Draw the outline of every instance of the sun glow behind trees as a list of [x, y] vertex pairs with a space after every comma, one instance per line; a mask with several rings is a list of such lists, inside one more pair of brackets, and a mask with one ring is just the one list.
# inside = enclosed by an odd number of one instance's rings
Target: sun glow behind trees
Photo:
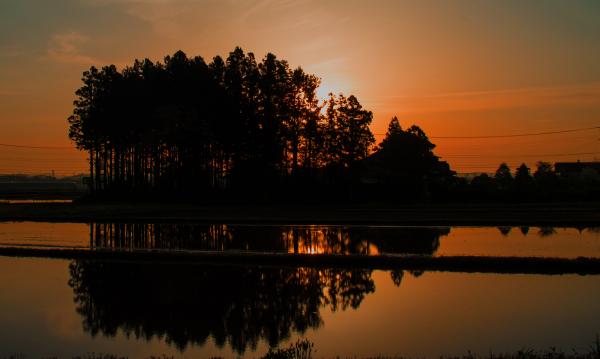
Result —
[[[120, 70], [136, 58], [146, 57], [156, 61], [180, 48], [189, 54], [201, 54], [208, 62], [213, 54], [225, 56], [237, 43], [254, 50], [259, 58], [272, 51], [322, 79], [317, 98], [324, 99], [329, 92], [354, 94], [365, 108], [373, 112], [372, 133], [385, 133], [389, 119], [396, 115], [405, 128], [415, 123], [431, 136], [478, 135], [548, 131], [597, 125], [600, 111], [599, 33], [598, 2], [547, 0], [542, 7], [533, 2], [411, 1], [320, 1], [316, 0], [243, 2], [233, 1], [92, 1], [64, 0], [57, 4], [43, 0], [19, 0], [0, 3], [1, 38], [0, 43], [0, 143], [31, 145], [69, 146], [64, 118], [72, 111], [73, 89], [79, 87], [80, 74], [92, 65], [116, 64]], [[447, 158], [458, 172], [493, 172], [501, 160], [509, 161], [513, 169], [525, 160], [531, 168], [538, 161], [591, 161], [599, 156], [591, 154], [567, 156], [563, 154], [600, 152], [599, 131], [559, 135], [553, 137], [471, 141], [434, 139], [438, 156], [476, 154], [478, 158]], [[0, 172], [55, 172], [65, 174], [84, 171], [87, 165], [75, 151], [70, 151], [69, 160], [40, 149], [0, 149]], [[17, 159], [26, 157], [36, 158], [30, 164]]]
[[269, 53], [259, 63], [251, 52], [246, 54], [237, 47], [225, 60], [217, 55], [209, 65], [200, 57], [189, 58], [181, 51], [165, 58], [163, 62], [139, 61], [119, 72], [113, 64], [99, 70], [94, 67], [84, 73], [84, 86], [78, 90], [74, 113], [69, 119], [70, 126], [69, 135], [79, 149], [89, 152], [89, 170], [95, 190], [187, 191], [198, 192], [229, 188], [265, 189], [290, 180], [315, 177], [317, 171], [327, 168], [323, 176], [334, 182], [342, 181], [348, 171], [352, 172], [359, 161], [367, 157], [375, 140], [369, 129], [373, 113], [363, 109], [355, 96], [333, 95], [321, 104], [315, 94], [321, 80], [299, 68], [292, 70], [286, 62]]

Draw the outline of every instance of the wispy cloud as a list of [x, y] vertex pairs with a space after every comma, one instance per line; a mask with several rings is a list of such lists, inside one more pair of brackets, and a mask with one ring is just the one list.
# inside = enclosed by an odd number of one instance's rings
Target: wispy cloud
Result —
[[343, 57], [331, 57], [333, 58], [328, 58], [309, 65], [307, 69], [312, 72], [324, 72], [341, 67], [346, 65], [347, 58]]
[[253, 1], [246, 3], [247, 7], [241, 11], [240, 17], [245, 20], [256, 16], [260, 13], [268, 10], [277, 12], [282, 11], [287, 11], [296, 7], [301, 6], [308, 1], [306, 0], [260, 0], [256, 1]]
[[7, 46], [0, 46], [0, 58], [15, 58], [23, 54], [23, 52], [19, 49], [13, 47]]
[[316, 0], [252, 0], [248, 1], [232, 0], [208, 0], [200, 1], [178, 0], [86, 0], [89, 4], [98, 5], [119, 5], [128, 14], [150, 24], [155, 32], [173, 38], [178, 38], [185, 32], [189, 33], [190, 29], [195, 33], [202, 30], [209, 31], [211, 36], [215, 36], [215, 31], [227, 32], [233, 29], [253, 27], [254, 31], [258, 27], [275, 27], [279, 29], [300, 28], [305, 29], [315, 27], [321, 17], [317, 14], [317, 9], [307, 10], [307, 4]]
[[600, 83], [590, 83], [592, 84], [571, 85], [547, 87], [538, 87], [488, 91], [461, 92], [421, 96], [395, 96], [378, 99], [370, 102], [377, 103], [387, 109], [394, 109], [400, 112], [425, 113], [434, 112], [477, 111], [495, 109], [549, 107], [567, 107], [600, 106]]
[[50, 38], [48, 46], [47, 54], [50, 59], [56, 62], [72, 64], [81, 64], [90, 65], [98, 63], [97, 59], [87, 55], [82, 52], [82, 47], [89, 42], [89, 38], [82, 34], [75, 32], [70, 32], [66, 33], [59, 33], [55, 34]]

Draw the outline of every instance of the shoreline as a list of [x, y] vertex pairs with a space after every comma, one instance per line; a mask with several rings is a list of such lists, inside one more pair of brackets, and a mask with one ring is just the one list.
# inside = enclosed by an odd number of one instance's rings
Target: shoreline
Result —
[[388, 270], [430, 271], [472, 273], [519, 274], [560, 275], [566, 274], [595, 275], [600, 274], [600, 258], [563, 258], [541, 257], [441, 256], [404, 255], [400, 256], [390, 255], [379, 255], [373, 256], [357, 255], [302, 254], [231, 251], [195, 251], [131, 250], [131, 251], [65, 248], [61, 249], [48, 249], [13, 247], [0, 247], [0, 256], [7, 257], [105, 261], [126, 262], [150, 262], [156, 264], [228, 266], [290, 267], [333, 268]]
[[585, 203], [470, 204], [423, 204], [387, 205], [369, 204], [327, 205], [267, 205], [263, 204], [255, 205], [203, 205], [168, 203], [60, 203], [0, 204], [0, 221], [73, 222], [173, 222], [263, 224], [314, 224], [381, 225], [440, 226], [549, 226], [600, 227], [600, 203]]

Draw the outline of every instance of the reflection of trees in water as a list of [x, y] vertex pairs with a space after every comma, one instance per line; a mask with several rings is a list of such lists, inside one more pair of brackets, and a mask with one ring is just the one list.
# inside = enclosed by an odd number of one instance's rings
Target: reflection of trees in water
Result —
[[392, 270], [390, 273], [391, 278], [394, 285], [399, 286], [400, 286], [404, 273], [402, 270]]
[[83, 328], [93, 336], [100, 333], [109, 336], [114, 336], [120, 328], [127, 335], [147, 339], [158, 337], [182, 350], [190, 344], [202, 344], [210, 337], [220, 348], [227, 343], [241, 355], [248, 347], [255, 348], [259, 340], [264, 339], [273, 347], [295, 332], [303, 333], [310, 328], [319, 328], [323, 323], [320, 313], [321, 308], [327, 307], [332, 310], [352, 308], [358, 308], [365, 296], [375, 290], [370, 270], [344, 270], [340, 269], [209, 267], [191, 265], [102, 262], [78, 260], [71, 263], [69, 284], [73, 289], [77, 312], [83, 316]]
[[[405, 273], [405, 271], [403, 270], [395, 269], [397, 270], [392, 270], [390, 271], [390, 275], [391, 279], [395, 286], [399, 287], [401, 283]], [[411, 274], [413, 277], [417, 278], [423, 275], [424, 271], [418, 270], [408, 270], [407, 272]]]
[[355, 254], [399, 253], [433, 254], [439, 246], [439, 237], [450, 233], [450, 227], [369, 227], [335, 226], [241, 226], [218, 224], [156, 224], [134, 223], [92, 223], [90, 233], [91, 246], [128, 249], [144, 248], [205, 250], [225, 250], [229, 249], [269, 251], [300, 253]]
[[170, 224], [124, 223], [91, 223], [90, 228], [90, 241], [92, 247], [103, 247], [127, 249], [144, 248], [177, 249], [220, 249], [229, 245], [233, 238], [226, 225], [204, 225]]
[[508, 226], [499, 226], [498, 229], [503, 236], [508, 236], [512, 229], [512, 227]]
[[450, 227], [386, 227], [316, 226], [309, 227], [294, 227], [288, 228], [283, 231], [285, 241], [290, 252], [299, 253], [323, 253], [346, 254], [408, 253], [417, 254], [433, 254], [439, 248], [439, 237], [450, 233]]
[[[537, 234], [541, 237], [546, 237], [554, 235], [557, 233], [555, 228], [546, 226], [547, 227], [539, 227]], [[501, 233], [503, 236], [507, 236], [510, 234], [512, 227], [506, 226], [501, 226], [497, 228]], [[529, 232], [530, 231], [530, 227], [526, 226], [523, 226], [519, 227], [521, 233], [526, 236]], [[583, 227], [580, 231], [586, 228], [587, 227]], [[587, 228], [588, 230], [592, 230], [592, 228]]]
[[431, 255], [435, 253], [439, 247], [440, 243], [440, 237], [450, 234], [450, 227], [400, 227], [378, 228], [376, 230], [366, 227], [356, 227], [355, 232], [358, 237], [369, 238], [376, 246], [380, 252], [388, 253], [425, 254]]
[[547, 237], [556, 234], [556, 231], [554, 227], [540, 227], [538, 231], [538, 235], [541, 237]]

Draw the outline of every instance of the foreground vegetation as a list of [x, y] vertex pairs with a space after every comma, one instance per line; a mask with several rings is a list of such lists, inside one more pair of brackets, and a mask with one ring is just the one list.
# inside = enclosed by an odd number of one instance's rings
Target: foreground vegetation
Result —
[[[471, 352], [458, 356], [448, 356], [442, 355], [440, 359], [600, 359], [600, 341], [597, 339], [587, 352], [578, 352], [574, 350], [566, 352], [553, 348], [541, 351], [529, 349], [523, 349], [510, 353], [490, 353], [483, 355], [476, 354]], [[271, 349], [260, 359], [304, 359], [321, 358], [315, 348], [313, 343], [306, 339], [291, 344], [288, 348]], [[74, 359], [128, 359], [128, 357], [111, 354], [93, 353], [88, 353], [84, 355], [71, 357]], [[365, 357], [362, 359], [411, 359], [410, 357], [398, 356], [387, 356], [379, 355], [371, 357]], [[164, 354], [159, 356], [150, 356], [144, 359], [175, 359], [175, 356], [169, 356]], [[3, 359], [25, 359], [24, 355], [13, 355], [1, 358]], [[58, 357], [47, 357], [46, 359], [58, 359]], [[354, 356], [353, 359], [360, 359], [361, 357]], [[214, 357], [210, 359], [220, 359], [220, 357]], [[344, 358], [337, 356], [336, 359]]]

